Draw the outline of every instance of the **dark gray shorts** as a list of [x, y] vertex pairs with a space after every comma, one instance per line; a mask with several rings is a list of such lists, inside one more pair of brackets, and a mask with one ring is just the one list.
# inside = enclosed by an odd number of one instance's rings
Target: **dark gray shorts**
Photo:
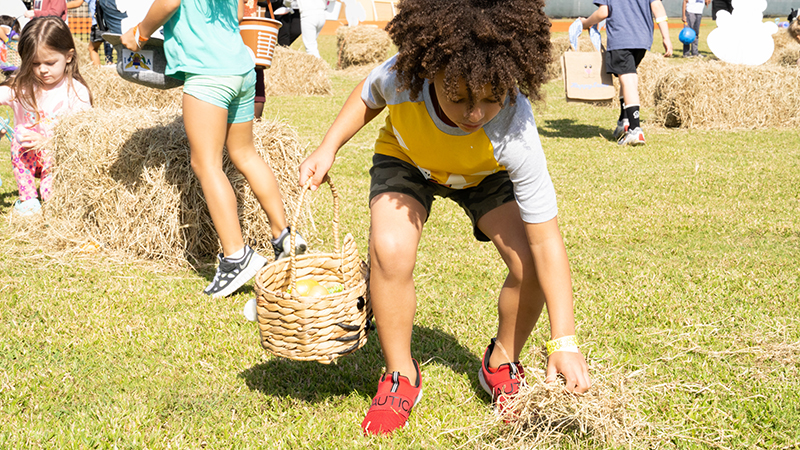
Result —
[[369, 200], [380, 194], [392, 192], [406, 194], [416, 199], [425, 209], [429, 217], [435, 196], [452, 199], [465, 211], [473, 226], [473, 234], [478, 241], [491, 241], [486, 235], [478, 229], [477, 224], [481, 217], [492, 210], [506, 203], [515, 201], [513, 186], [507, 171], [498, 172], [486, 177], [476, 186], [464, 189], [453, 189], [428, 180], [423, 175], [417, 167], [397, 158], [376, 153], [373, 157], [373, 165], [370, 170], [371, 180]]

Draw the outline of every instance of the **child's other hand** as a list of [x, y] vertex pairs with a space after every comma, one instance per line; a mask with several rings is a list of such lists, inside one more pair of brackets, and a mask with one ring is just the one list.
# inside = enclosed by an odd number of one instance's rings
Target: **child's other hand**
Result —
[[584, 356], [580, 353], [564, 351], [558, 351], [553, 353], [548, 357], [545, 382], [555, 382], [558, 374], [562, 374], [565, 379], [565, 389], [570, 392], [583, 393], [587, 391], [591, 385], [588, 369]]
[[335, 152], [328, 151], [322, 147], [320, 147], [306, 158], [304, 162], [300, 165], [299, 172], [299, 185], [304, 186], [310, 178], [312, 180], [310, 189], [314, 192], [324, 180], [334, 161], [335, 156]]
[[16, 133], [16, 137], [21, 147], [27, 149], [37, 147], [45, 140], [44, 136], [37, 132], [28, 130], [24, 130]]
[[665, 50], [664, 58], [671, 57], [673, 53], [673, 47], [669, 35], [667, 35], [662, 37], [662, 43], [665, 49]]

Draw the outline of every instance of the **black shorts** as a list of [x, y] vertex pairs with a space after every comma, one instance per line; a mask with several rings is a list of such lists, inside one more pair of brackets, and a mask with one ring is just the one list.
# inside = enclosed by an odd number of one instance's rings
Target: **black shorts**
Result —
[[606, 68], [607, 72], [618, 76], [624, 74], [636, 73], [639, 65], [646, 54], [647, 49], [619, 49], [617, 50], [608, 50], [606, 57]]
[[473, 225], [473, 234], [478, 241], [486, 242], [491, 240], [478, 228], [477, 224], [481, 217], [492, 210], [506, 203], [515, 201], [513, 186], [507, 171], [500, 171], [486, 177], [476, 186], [463, 189], [455, 189], [427, 180], [416, 166], [397, 158], [376, 153], [373, 157], [373, 165], [370, 169], [371, 180], [369, 200], [380, 194], [389, 192], [400, 193], [410, 196], [418, 201], [426, 210], [426, 216], [430, 216], [434, 196], [449, 198], [457, 203], [465, 212]]
[[90, 37], [91, 42], [99, 42], [103, 41], [103, 40], [102, 36], [103, 32], [99, 30], [97, 25], [95, 24], [91, 26], [91, 30]]

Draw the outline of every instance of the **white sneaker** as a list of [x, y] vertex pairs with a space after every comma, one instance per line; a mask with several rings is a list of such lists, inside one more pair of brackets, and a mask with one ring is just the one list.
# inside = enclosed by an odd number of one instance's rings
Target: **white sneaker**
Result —
[[628, 119], [623, 119], [619, 121], [618, 121], [615, 129], [613, 133], [613, 137], [615, 140], [619, 140], [622, 135], [626, 132], [627, 132], [629, 127], [629, 123]]
[[41, 213], [41, 203], [37, 198], [33, 198], [25, 201], [17, 200], [14, 205], [14, 210], [17, 215], [25, 217]]
[[243, 314], [248, 321], [252, 322], [256, 322], [258, 318], [257, 309], [257, 298], [253, 298], [247, 301], [243, 309]]
[[[275, 254], [275, 261], [285, 258], [290, 256], [291, 242], [290, 227], [286, 227], [281, 233], [279, 237], [271, 240]], [[303, 237], [298, 233], [296, 233], [295, 251], [297, 256], [305, 253], [307, 249], [307, 244]]]
[[618, 143], [620, 145], [629, 145], [633, 146], [645, 144], [645, 139], [643, 131], [639, 126], [633, 129], [626, 132], [619, 138]]
[[267, 259], [257, 253], [248, 246], [245, 246], [245, 255], [239, 260], [231, 261], [221, 255], [223, 254], [218, 255], [219, 263], [215, 276], [211, 283], [204, 289], [204, 293], [213, 297], [222, 297], [230, 295], [255, 276], [259, 270], [266, 264]]

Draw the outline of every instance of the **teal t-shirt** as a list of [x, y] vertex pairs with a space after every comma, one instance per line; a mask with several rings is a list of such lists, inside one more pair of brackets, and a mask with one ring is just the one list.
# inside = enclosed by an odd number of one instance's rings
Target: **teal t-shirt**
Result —
[[182, 0], [179, 8], [164, 25], [164, 48], [167, 60], [166, 74], [184, 80], [184, 73], [211, 75], [240, 75], [248, 72], [255, 67], [253, 58], [241, 38], [238, 20], [238, 0]]

